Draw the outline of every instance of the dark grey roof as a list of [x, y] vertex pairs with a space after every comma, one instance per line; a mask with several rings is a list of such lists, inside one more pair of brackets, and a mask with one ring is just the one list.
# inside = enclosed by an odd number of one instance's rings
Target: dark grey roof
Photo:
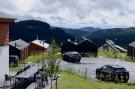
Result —
[[132, 42], [129, 44], [128, 45], [132, 47], [135, 47], [135, 41], [133, 42]]
[[70, 43], [74, 45], [78, 45], [78, 43], [74, 41], [70, 40], [72, 39], [68, 39], [61, 44], [62, 45], [66, 45], [64, 44]]
[[82, 37], [82, 39], [77, 43], [79, 44], [84, 43], [82, 42], [88, 41], [94, 44], [93, 41], [90, 40], [84, 37]]
[[29, 43], [26, 42], [21, 39], [20, 39], [13, 41], [9, 42], [9, 45], [13, 46], [14, 47], [15, 47], [20, 50], [29, 46]]

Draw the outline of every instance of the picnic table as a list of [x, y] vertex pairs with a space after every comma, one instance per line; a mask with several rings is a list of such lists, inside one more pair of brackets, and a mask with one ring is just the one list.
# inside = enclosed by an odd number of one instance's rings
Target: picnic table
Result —
[[33, 75], [38, 72], [38, 70], [42, 68], [42, 66], [40, 65], [36, 65], [32, 66], [28, 69], [17, 75], [14, 77], [17, 78], [28, 79], [29, 78]]

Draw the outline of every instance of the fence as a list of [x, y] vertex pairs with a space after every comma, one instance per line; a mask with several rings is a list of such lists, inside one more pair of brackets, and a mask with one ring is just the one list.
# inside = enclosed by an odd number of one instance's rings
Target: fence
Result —
[[93, 78], [89, 75], [91, 74], [88, 74], [88, 68], [84, 68], [78, 69], [80, 68], [75, 68], [68, 66], [61, 66], [61, 70], [64, 71], [71, 73], [76, 74], [86, 79], [87, 78]]

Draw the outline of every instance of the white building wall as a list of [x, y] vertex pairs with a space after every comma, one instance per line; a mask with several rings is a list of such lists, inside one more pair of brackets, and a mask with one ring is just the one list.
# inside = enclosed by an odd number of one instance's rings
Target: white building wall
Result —
[[0, 80], [4, 79], [4, 74], [10, 73], [9, 72], [9, 46], [7, 45], [5, 46], [0, 46]]

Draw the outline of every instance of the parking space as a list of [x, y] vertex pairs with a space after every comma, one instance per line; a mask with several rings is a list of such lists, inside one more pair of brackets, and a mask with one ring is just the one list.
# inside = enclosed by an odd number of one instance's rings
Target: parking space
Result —
[[116, 64], [120, 65], [124, 67], [129, 71], [130, 75], [129, 81], [127, 82], [131, 83], [135, 83], [135, 62], [123, 61], [118, 59], [106, 58], [82, 58], [80, 63], [71, 63], [63, 61], [61, 61], [61, 66], [63, 67], [67, 66], [75, 69], [76, 70], [85, 71], [87, 67], [87, 72], [88, 76], [90, 76], [95, 79], [96, 76], [95, 71], [96, 69], [104, 65], [109, 64]]

